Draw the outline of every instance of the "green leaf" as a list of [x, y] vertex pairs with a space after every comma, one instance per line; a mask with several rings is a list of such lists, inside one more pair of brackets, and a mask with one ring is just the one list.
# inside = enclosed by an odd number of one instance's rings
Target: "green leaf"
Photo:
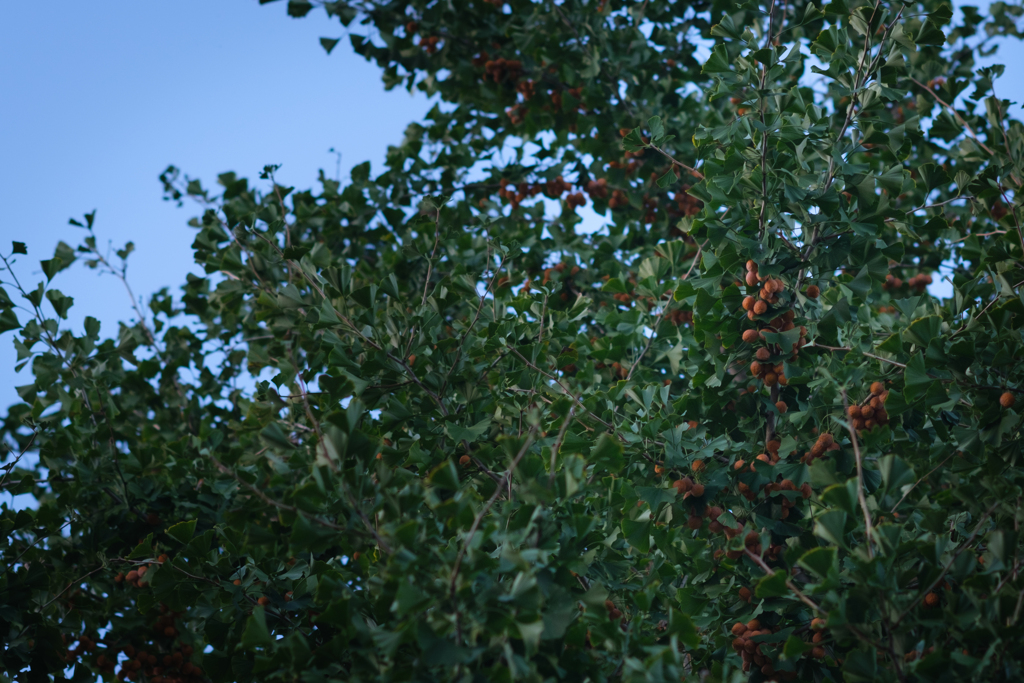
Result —
[[622, 146], [625, 151], [634, 152], [639, 151], [647, 147], [643, 140], [643, 137], [639, 128], [635, 128], [628, 133], [623, 139]]
[[872, 683], [878, 680], [877, 659], [877, 651], [872, 648], [870, 651], [852, 650], [846, 654], [846, 659], [843, 663], [843, 680], [852, 683]]
[[845, 535], [845, 527], [847, 519], [847, 512], [840, 510], [832, 510], [817, 517], [814, 527], [814, 534], [841, 547], [846, 548]]
[[194, 520], [180, 522], [166, 529], [166, 533], [180, 543], [184, 545], [190, 542], [194, 534], [198, 520]]
[[310, 0], [289, 0], [287, 8], [287, 12], [289, 16], [297, 18], [303, 17], [311, 11], [314, 6]]
[[800, 557], [797, 564], [822, 578], [827, 577], [830, 571], [836, 567], [837, 552], [835, 547], [823, 547], [813, 548]]
[[785, 570], [779, 569], [772, 574], [762, 577], [757, 583], [755, 589], [755, 596], [759, 598], [767, 598], [780, 597], [789, 593], [789, 589], [786, 583], [787, 576]]
[[430, 596], [421, 590], [408, 580], [402, 580], [399, 584], [392, 609], [400, 616], [405, 616], [416, 611], [422, 606], [429, 601]]
[[651, 547], [650, 538], [650, 534], [651, 524], [650, 520], [642, 521], [635, 521], [624, 518], [621, 523], [623, 534], [629, 544], [642, 554], [648, 553]]
[[336, 39], [321, 37], [319, 41], [324, 50], [329, 54], [340, 41], [340, 39]]
[[613, 293], [627, 293], [628, 291], [621, 279], [617, 278], [611, 278], [602, 285], [602, 291]]
[[8, 308], [0, 310], [0, 334], [10, 330], [19, 329], [21, 326], [13, 309]]
[[822, 492], [820, 497], [823, 503], [830, 507], [840, 507], [849, 514], [853, 514], [855, 501], [851, 495], [849, 490], [845, 484], [835, 484], [828, 487]]
[[241, 646], [247, 650], [254, 650], [260, 647], [270, 646], [273, 642], [269, 631], [266, 624], [265, 612], [263, 607], [258, 605], [254, 607], [252, 613], [246, 622], [245, 628], [241, 636]]
[[919, 305], [923, 297], [921, 296], [914, 296], [906, 298], [892, 300], [892, 302], [899, 310], [902, 315], [906, 318], [911, 318]]
[[850, 288], [857, 297], [863, 300], [867, 298], [872, 286], [872, 280], [868, 267], [864, 265], [853, 280], [844, 284]]
[[515, 623], [523, 640], [526, 645], [534, 650], [539, 646], [540, 640], [545, 628], [545, 623], [542, 619], [530, 623], [526, 623], [519, 621]]
[[787, 639], [783, 648], [783, 659], [790, 661], [794, 661], [813, 649], [813, 646], [794, 635], [790, 635]]
[[74, 301], [72, 297], [66, 296], [57, 290], [52, 289], [46, 291], [46, 297], [53, 307], [57, 315], [62, 319], [66, 319], [68, 311], [72, 306]]
[[921, 396], [928, 386], [937, 380], [928, 375], [925, 365], [923, 354], [918, 353], [911, 357], [904, 372], [905, 388], [905, 392], [907, 400], [912, 401]]
[[471, 444], [487, 433], [491, 423], [491, 418], [485, 418], [471, 427], [463, 427], [453, 423], [446, 423], [445, 429], [449, 436], [457, 442], [465, 441]]
[[669, 623], [668, 630], [670, 635], [676, 635], [681, 643], [692, 649], [697, 649], [700, 645], [700, 637], [693, 621], [688, 615], [670, 607], [669, 614]]
[[24, 242], [14, 241], [12, 243], [12, 254], [22, 254], [27, 255], [27, 248]]
[[139, 543], [138, 543], [129, 555], [127, 559], [134, 560], [149, 558], [153, 555], [153, 534], [150, 534]]
[[451, 460], [445, 460], [434, 469], [429, 475], [428, 480], [431, 485], [444, 489], [454, 491], [459, 489], [459, 476], [454, 464]]
[[904, 339], [913, 343], [921, 347], [927, 347], [929, 343], [934, 338], [938, 336], [941, 328], [942, 320], [938, 315], [931, 315], [914, 320], [903, 333]]
[[588, 459], [590, 463], [613, 472], [619, 471], [622, 467], [624, 463], [623, 454], [623, 446], [615, 437], [607, 433], [602, 433], [598, 438], [592, 450]]
[[711, 31], [712, 36], [729, 38], [733, 40], [740, 40], [742, 32], [736, 25], [731, 14], [725, 13], [722, 17], [721, 22], [712, 26]]
[[62, 259], [55, 257], [48, 260], [40, 261], [40, 264], [48, 282], [61, 270], [62, 270], [68, 266], [63, 264]]
[[915, 475], [913, 470], [901, 459], [895, 455], [889, 454], [879, 458], [879, 468], [886, 490], [893, 494], [899, 491], [904, 486], [910, 484], [915, 481]]
[[661, 116], [655, 116], [648, 119], [647, 125], [651, 133], [651, 139], [654, 144], [659, 144], [665, 136], [665, 131], [663, 122]]
[[652, 511], [657, 511], [662, 504], [671, 504], [676, 498], [677, 494], [674, 488], [665, 488], [649, 486], [638, 486], [636, 490], [641, 499], [650, 506]]
[[285, 450], [291, 450], [296, 447], [284, 431], [279, 423], [275, 421], [270, 423], [261, 431], [260, 435], [268, 445]]
[[296, 552], [309, 553], [317, 553], [322, 552], [338, 541], [339, 532], [322, 526], [311, 521], [304, 515], [298, 514], [292, 525], [292, 531], [289, 541], [290, 545]]
[[715, 46], [707, 62], [703, 65], [702, 74], [711, 74], [724, 73], [732, 71], [732, 65], [724, 45], [719, 44]]

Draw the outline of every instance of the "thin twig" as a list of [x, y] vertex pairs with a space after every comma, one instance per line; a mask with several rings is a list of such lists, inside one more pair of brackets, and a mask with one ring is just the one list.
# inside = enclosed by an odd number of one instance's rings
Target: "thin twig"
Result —
[[922, 478], [916, 481], [902, 496], [893, 507], [890, 513], [896, 512], [899, 506], [920, 482], [926, 480], [936, 471], [950, 459], [954, 455], [951, 454], [941, 462], [927, 474]]
[[1000, 501], [994, 502], [983, 515], [975, 529], [965, 542], [952, 556], [932, 583], [924, 590], [920, 592], [918, 596], [895, 621], [893, 627], [898, 626], [902, 621], [924, 598], [929, 593], [942, 581], [956, 560], [971, 544], [978, 535], [982, 527], [988, 519], [992, 512], [998, 505]]
[[663, 149], [653, 144], [647, 145], [652, 149], [658, 152], [667, 158], [673, 164], [687, 170], [692, 175], [702, 181], [705, 177], [700, 171], [684, 163], [677, 160]]
[[[465, 541], [460, 548], [453, 566], [449, 589], [450, 598], [454, 601], [456, 596], [456, 582], [461, 568], [461, 564], [466, 551], [481, 523], [484, 516], [500, 495], [503, 487], [499, 484], [490, 498], [477, 514], [474, 519]], [[517, 465], [533, 443], [533, 438], [537, 430], [537, 425], [534, 425], [528, 434], [524, 444], [511, 463], [505, 477], [510, 486], [512, 475]], [[457, 628], [457, 640], [461, 642], [461, 628]]]
[[[661, 324], [671, 305], [671, 298], [670, 301], [664, 305], [653, 326], [652, 334], [648, 338], [644, 348], [631, 366], [629, 371], [625, 379], [628, 383], [636, 369], [640, 366], [641, 361], [650, 348]], [[704, 245], [699, 245], [698, 250], [694, 257], [689, 269], [681, 278], [683, 281], [687, 279], [700, 259], [703, 247], [708, 243], [705, 241]]]
[[[850, 419], [845, 419], [850, 435], [852, 446], [854, 451], [858, 483], [857, 490], [858, 501], [862, 510], [866, 527], [865, 532], [869, 559], [873, 559], [874, 553], [872, 545], [874, 541], [872, 517], [868, 508], [864, 492], [864, 480], [862, 459], [855, 429]], [[844, 411], [844, 417], [848, 418], [849, 412], [849, 403], [845, 388], [841, 388]]]
[[862, 352], [863, 355], [884, 362], [900, 367], [904, 368], [908, 367], [906, 365], [892, 360], [888, 359], [866, 352]]
[[59, 593], [41, 607], [40, 610], [44, 609], [55, 601], [71, 588], [80, 583], [90, 576], [104, 569], [107, 565], [103, 564], [102, 565], [82, 576], [69, 584]]
[[540, 373], [557, 384], [562, 390], [565, 395], [571, 398], [577, 403], [582, 406], [590, 416], [611, 431], [616, 432], [615, 426], [603, 420], [588, 409], [579, 397], [575, 397], [559, 379], [541, 369], [522, 355], [518, 350], [511, 346], [508, 348], [530, 368]]
[[553, 484], [555, 475], [555, 470], [557, 463], [557, 455], [569, 425], [573, 418], [577, 404], [574, 402], [571, 406], [566, 418], [563, 423], [552, 447], [550, 463], [549, 485]]
[[[786, 586], [803, 602], [815, 611], [821, 614], [826, 614], [825, 610], [812, 600], [798, 588], [796, 586], [788, 576], [785, 581]], [[774, 575], [775, 570], [768, 566], [760, 556], [752, 552], [748, 547], [744, 549], [745, 554], [759, 566], [768, 574]]]
[[995, 152], [980, 140], [972, 128], [953, 107], [940, 98], [936, 92], [929, 86], [920, 82], [911, 76], [907, 76], [908, 80], [913, 82], [920, 87], [930, 93], [937, 102], [951, 113], [959, 124], [963, 126], [968, 135], [983, 149], [990, 155], [994, 156]]
[[439, 242], [439, 231], [440, 207], [436, 207], [435, 230], [435, 239], [432, 251], [428, 261], [428, 266], [421, 301], [421, 307], [425, 305], [425, 301], [427, 294], [432, 272], [433, 260], [435, 257]]
[[6, 471], [2, 477], [0, 477], [0, 488], [3, 488], [7, 478], [33, 444], [38, 434], [38, 431], [33, 431], [28, 442], [12, 462], [4, 466]]
[[[254, 486], [245, 481], [233, 470], [224, 465], [211, 455], [210, 458], [220, 471], [230, 476], [266, 503], [277, 508], [291, 512], [323, 527], [338, 531], [343, 531], [351, 533], [352, 529], [339, 525], [309, 514], [296, 507], [271, 498]], [[366, 527], [377, 542], [382, 551], [388, 554], [392, 552], [390, 547], [378, 533], [366, 514], [361, 510], [346, 488], [344, 492], [350, 505], [363, 522]]]

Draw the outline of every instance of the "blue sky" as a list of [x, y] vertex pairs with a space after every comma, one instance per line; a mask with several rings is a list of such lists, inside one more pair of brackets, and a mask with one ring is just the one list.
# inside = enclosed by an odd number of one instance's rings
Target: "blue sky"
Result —
[[[345, 40], [328, 57], [317, 38], [341, 36], [341, 27], [318, 10], [301, 20], [288, 19], [283, 2], [262, 7], [254, 0], [178, 0], [171, 2], [104, 0], [100, 2], [8, 2], [0, 12], [0, 195], [4, 208], [0, 228], [5, 251], [12, 239], [27, 243], [30, 255], [21, 258], [18, 271], [23, 280], [33, 284], [40, 275], [38, 260], [50, 257], [59, 239], [75, 245], [83, 234], [66, 222], [96, 208], [98, 237], [119, 247], [129, 239], [136, 243], [128, 275], [136, 293], [144, 296], [164, 286], [176, 289], [194, 267], [189, 246], [195, 233], [184, 224], [196, 209], [163, 202], [157, 176], [170, 163], [213, 186], [216, 174], [230, 169], [254, 179], [264, 164], [282, 164], [277, 176], [282, 183], [310, 187], [321, 167], [333, 176], [337, 161], [328, 148], [342, 151], [342, 172], [367, 159], [379, 170], [388, 144], [400, 141], [405, 125], [422, 117], [430, 106], [426, 98], [401, 91], [384, 92], [378, 69], [354, 55]], [[77, 326], [86, 314], [100, 319], [105, 333], [114, 334], [118, 320], [131, 318], [130, 302], [117, 280], [77, 267], [60, 275], [55, 286], [77, 299], [70, 320]], [[29, 381], [25, 373], [16, 378], [11, 333], [0, 336], [0, 411], [17, 399], [13, 386]], [[1024, 76], [1012, 67], [997, 91], [1004, 97], [1024, 101]], [[1004, 47], [995, 61], [1015, 66], [1024, 56], [1021, 44]]]
[[[0, 233], [6, 253], [12, 239], [26, 242], [29, 252], [16, 269], [23, 281], [34, 284], [41, 274], [38, 261], [50, 257], [59, 239], [75, 246], [83, 235], [67, 221], [96, 208], [96, 235], [120, 248], [129, 239], [137, 245], [130, 260], [129, 277], [136, 294], [147, 295], [165, 285], [176, 290], [189, 270], [197, 272], [189, 248], [195, 233], [185, 223], [197, 210], [162, 202], [158, 175], [170, 163], [214, 186], [216, 174], [230, 169], [254, 179], [265, 164], [282, 164], [277, 176], [282, 183], [310, 187], [321, 167], [332, 177], [337, 165], [329, 147], [342, 152], [342, 172], [367, 159], [380, 170], [388, 144], [399, 142], [407, 124], [424, 116], [429, 100], [400, 91], [384, 92], [378, 69], [354, 54], [344, 40], [329, 57], [318, 43], [319, 36], [338, 37], [342, 28], [319, 11], [300, 21], [286, 17], [284, 2], [261, 7], [255, 0], [178, 0], [171, 2], [104, 0], [100, 2], [5, 2], [0, 14], [0, 196], [4, 208]], [[76, 298], [72, 323], [90, 314], [101, 320], [105, 333], [115, 333], [117, 321], [131, 316], [130, 301], [118, 281], [77, 266], [57, 277], [55, 287]], [[12, 373], [15, 356], [10, 333], [0, 336], [0, 411], [17, 399], [12, 386], [29, 381]]]

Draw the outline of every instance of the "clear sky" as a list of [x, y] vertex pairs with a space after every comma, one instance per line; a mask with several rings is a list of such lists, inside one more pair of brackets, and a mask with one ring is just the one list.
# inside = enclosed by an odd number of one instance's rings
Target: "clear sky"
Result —
[[[29, 256], [20, 258], [19, 276], [33, 284], [40, 275], [38, 260], [50, 257], [59, 239], [75, 245], [82, 235], [67, 219], [97, 209], [97, 235], [119, 247], [129, 239], [137, 244], [128, 274], [136, 293], [144, 296], [166, 285], [175, 291], [194, 267], [189, 247], [195, 233], [184, 224], [197, 210], [163, 202], [157, 176], [170, 163], [213, 187], [216, 174], [230, 169], [254, 179], [265, 164], [283, 164], [277, 176], [283, 183], [309, 188], [321, 167], [333, 176], [337, 162], [329, 147], [342, 151], [342, 172], [367, 159], [379, 170], [388, 144], [399, 142], [406, 124], [421, 118], [430, 106], [426, 98], [382, 89], [378, 68], [361, 60], [343, 40], [329, 57], [319, 45], [318, 37], [340, 37], [343, 29], [318, 9], [300, 21], [285, 17], [285, 2], [261, 6], [254, 0], [102, 0], [98, 2], [8, 2], [0, 5], [0, 148], [0, 239], [6, 252], [12, 239], [28, 243]], [[72, 325], [88, 314], [102, 320], [104, 333], [115, 334], [117, 321], [131, 317], [130, 303], [117, 280], [77, 267], [60, 274], [55, 286], [76, 298]], [[11, 333], [0, 336], [0, 412], [17, 399], [13, 386], [29, 381], [25, 373], [16, 378]], [[1000, 96], [1024, 101], [1024, 74], [1015, 68], [1024, 58], [1020, 43], [1004, 47], [994, 61], [1009, 65], [1007, 78], [999, 84]]]
[[[254, 0], [214, 0], [59, 2], [9, 2], [0, 4], [0, 143], [0, 239], [7, 253], [12, 239], [25, 242], [29, 249], [16, 271], [33, 286], [42, 273], [37, 261], [51, 257], [59, 239], [75, 246], [83, 235], [67, 219], [95, 209], [97, 235], [119, 247], [131, 239], [136, 245], [128, 275], [137, 294], [147, 295], [165, 285], [176, 290], [189, 270], [197, 272], [189, 248], [195, 233], [185, 223], [197, 210], [162, 202], [158, 176], [169, 163], [215, 187], [216, 174], [230, 169], [254, 179], [265, 164], [283, 164], [276, 177], [284, 184], [313, 187], [320, 167], [334, 177], [337, 158], [327, 151], [333, 147], [342, 153], [342, 176], [352, 166], [367, 159], [380, 171], [388, 144], [400, 143], [405, 125], [422, 117], [430, 107], [427, 98], [400, 90], [384, 92], [378, 68], [354, 54], [345, 40], [328, 57], [317, 38], [341, 36], [342, 27], [319, 10], [300, 20], [286, 17], [284, 2], [261, 6]], [[131, 317], [130, 301], [117, 281], [77, 266], [57, 277], [55, 287], [76, 298], [72, 323], [89, 314], [101, 320], [105, 334], [115, 334], [117, 321]], [[12, 333], [0, 336], [0, 412], [17, 399], [13, 386], [29, 379], [13, 375]]]

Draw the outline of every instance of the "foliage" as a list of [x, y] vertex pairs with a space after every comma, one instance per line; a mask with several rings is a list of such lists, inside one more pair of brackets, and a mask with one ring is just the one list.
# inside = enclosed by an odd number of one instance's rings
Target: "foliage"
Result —
[[[590, 680], [1011, 681], [1024, 677], [1021, 420], [1024, 385], [1024, 236], [1020, 233], [1023, 130], [995, 89], [1002, 66], [975, 70], [975, 60], [1001, 36], [1018, 37], [1019, 4], [953, 10], [934, 0], [906, 4], [857, 1], [760, 3], [480, 0], [458, 3], [289, 1], [291, 17], [322, 8], [345, 24], [355, 50], [382, 66], [385, 85], [422, 89], [438, 103], [389, 153], [383, 174], [358, 165], [345, 185], [321, 175], [316, 190], [282, 187], [268, 165], [257, 184], [226, 172], [214, 192], [170, 167], [161, 177], [168, 200], [198, 202], [194, 256], [208, 276], [190, 277], [178, 297], [160, 291], [111, 337], [90, 317], [79, 332], [64, 323], [73, 301], [52, 286], [55, 276], [78, 259], [125, 280], [129, 246], [111, 256], [97, 248], [92, 213], [76, 224], [87, 236], [76, 250], [61, 242], [35, 288], [22, 283], [24, 244], [5, 256], [0, 321], [34, 376], [5, 417], [3, 490], [36, 496], [33, 510], [4, 509], [0, 676], [25, 681], [113, 679], [160, 681]], [[596, 234], [579, 230], [585, 204], [610, 222]], [[941, 276], [952, 295], [941, 300], [927, 291]]]

